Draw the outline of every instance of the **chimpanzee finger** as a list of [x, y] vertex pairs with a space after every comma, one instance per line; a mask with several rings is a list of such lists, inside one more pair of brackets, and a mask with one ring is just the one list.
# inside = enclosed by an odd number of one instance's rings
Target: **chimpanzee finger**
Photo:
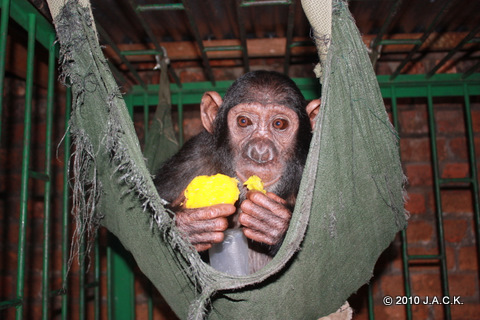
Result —
[[255, 229], [264, 228], [264, 226], [270, 228], [280, 228], [287, 224], [288, 220], [274, 214], [269, 210], [258, 205], [249, 200], [245, 200], [240, 206], [241, 210], [239, 217], [239, 222], [243, 225]]
[[202, 245], [217, 243], [221, 243], [224, 239], [224, 233], [222, 232], [211, 232], [207, 233], [202, 233], [194, 234], [189, 237], [190, 242], [195, 245]]
[[199, 252], [200, 252], [210, 249], [212, 246], [212, 244], [206, 243], [202, 243], [194, 245], [194, 248]]
[[201, 221], [188, 221], [190, 220], [182, 221], [177, 221], [177, 227], [182, 230], [189, 235], [201, 233], [216, 232], [221, 232], [225, 231], [228, 227], [228, 222], [226, 218], [216, 218], [216, 219]]
[[190, 222], [195, 221], [202, 221], [215, 219], [217, 218], [230, 216], [231, 214], [235, 213], [236, 209], [234, 205], [228, 204], [219, 204], [214, 206], [192, 209], [184, 209], [177, 212], [176, 217], [177, 220], [190, 221]]
[[252, 229], [244, 228], [243, 231], [245, 236], [250, 239], [255, 241], [269, 245], [276, 245], [281, 239], [281, 237], [273, 237]]
[[265, 195], [260, 192], [248, 192], [246, 198], [258, 206], [266, 209], [275, 215], [283, 219], [288, 220], [291, 218], [291, 211], [285, 207], [286, 201], [276, 195], [272, 193], [268, 193]]
[[271, 192], [267, 192], [266, 195], [266, 196], [279, 203], [285, 206], [287, 205], [287, 201], [284, 199], [280, 197], [276, 194]]

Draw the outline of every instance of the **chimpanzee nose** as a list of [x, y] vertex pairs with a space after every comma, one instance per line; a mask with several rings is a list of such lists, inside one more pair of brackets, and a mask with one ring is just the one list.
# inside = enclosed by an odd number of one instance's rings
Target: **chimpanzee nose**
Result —
[[252, 160], [260, 164], [263, 164], [273, 160], [275, 156], [272, 146], [267, 143], [261, 142], [256, 142], [258, 143], [251, 144], [248, 149], [248, 157]]

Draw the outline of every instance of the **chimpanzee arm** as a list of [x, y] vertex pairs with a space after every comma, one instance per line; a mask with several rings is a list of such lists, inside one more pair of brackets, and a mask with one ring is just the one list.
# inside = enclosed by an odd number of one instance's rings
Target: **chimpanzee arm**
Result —
[[214, 144], [211, 136], [208, 132], [204, 131], [187, 142], [178, 153], [168, 160], [164, 164], [157, 173], [154, 182], [161, 197], [170, 203], [169, 207], [175, 212], [175, 222], [180, 231], [184, 233], [197, 250], [201, 251], [209, 249], [213, 243], [219, 243], [223, 241], [224, 235], [223, 233], [228, 227], [227, 217], [235, 213], [236, 209], [234, 205], [223, 204], [204, 208], [192, 209], [187, 209], [183, 208], [184, 196], [183, 192], [192, 179], [199, 175], [212, 175], [218, 173], [219, 169], [215, 166], [213, 158], [215, 153]]

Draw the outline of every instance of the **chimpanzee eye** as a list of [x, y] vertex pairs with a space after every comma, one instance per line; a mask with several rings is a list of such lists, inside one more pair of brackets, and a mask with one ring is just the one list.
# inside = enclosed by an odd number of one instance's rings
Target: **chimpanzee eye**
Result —
[[240, 116], [238, 117], [237, 118], [237, 124], [241, 127], [246, 127], [252, 124], [251, 120], [248, 117], [244, 116]]
[[282, 130], [286, 129], [288, 127], [289, 123], [287, 120], [278, 118], [280, 119], [275, 119], [273, 122], [273, 126], [275, 129]]

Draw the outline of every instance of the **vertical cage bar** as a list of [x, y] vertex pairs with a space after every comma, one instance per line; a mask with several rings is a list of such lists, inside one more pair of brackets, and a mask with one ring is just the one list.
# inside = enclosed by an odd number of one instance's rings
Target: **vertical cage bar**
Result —
[[[78, 276], [79, 286], [79, 295], [78, 299], [79, 313], [79, 320], [86, 320], [86, 268], [85, 264], [86, 254], [86, 235], [82, 233], [80, 241], [79, 256], [78, 254], [79, 264]], [[79, 220], [80, 226], [76, 226], [76, 228], [80, 228], [81, 231], [85, 228], [83, 216]]]
[[237, 0], [235, 9], [236, 9], [238, 25], [242, 49], [242, 55], [244, 66], [245, 73], [249, 72], [250, 68], [249, 67], [248, 50], [246, 37], [245, 22], [244, 14], [241, 7], [241, 1], [243, 0]]
[[44, 226], [43, 263], [42, 286], [42, 317], [44, 320], [48, 319], [49, 315], [50, 285], [49, 287], [50, 264], [51, 252], [50, 253], [51, 245], [51, 208], [52, 168], [51, 170], [52, 154], [52, 137], [53, 115], [54, 94], [55, 80], [55, 63], [56, 59], [55, 34], [51, 33], [48, 62], [48, 73], [47, 96], [46, 123], [45, 154], [45, 170], [44, 172], [48, 179], [45, 183], [44, 206]]
[[[443, 295], [449, 297], [448, 271], [446, 263], [446, 255], [443, 225], [443, 213], [441, 200], [440, 183], [440, 177], [438, 163], [437, 145], [436, 136], [436, 128], [431, 84], [430, 83], [427, 87], [428, 118], [430, 130], [430, 138], [432, 157], [432, 164], [434, 176], [434, 185], [436, 221], [437, 231], [440, 262], [440, 270]], [[451, 319], [450, 306], [446, 304], [444, 305], [445, 319]]]
[[94, 282], [94, 319], [96, 320], [100, 320], [101, 302], [100, 283], [101, 273], [100, 254], [99, 233], [97, 229], [97, 235], [95, 241], [95, 259]]
[[131, 268], [132, 260], [133, 259], [120, 242], [113, 234], [109, 233], [108, 248], [107, 247], [108, 270], [108, 289], [109, 293], [108, 306], [109, 319], [135, 319], [135, 299], [134, 276]]
[[182, 94], [181, 90], [178, 94], [178, 101], [177, 106], [178, 116], [179, 136], [179, 145], [182, 146], [184, 141], [183, 119], [183, 110]]
[[292, 1], [289, 5], [288, 15], [287, 22], [286, 45], [285, 50], [284, 73], [288, 75], [290, 65], [291, 51], [291, 47], [293, 35], [294, 23], [295, 5], [295, 1]]
[[372, 287], [373, 283], [372, 282], [368, 285], [367, 290], [368, 292], [367, 296], [368, 310], [368, 318], [369, 320], [373, 320], [375, 319], [374, 308], [373, 291]]
[[[410, 274], [409, 269], [408, 248], [408, 244], [406, 231], [405, 229], [400, 232], [401, 238], [401, 246], [402, 262], [404, 282], [405, 293], [407, 297], [411, 297]], [[397, 101], [396, 92], [396, 88], [392, 84], [391, 89], [391, 105], [392, 119], [395, 130], [399, 133], [399, 122]], [[407, 299], [406, 308], [406, 314], [408, 320], [412, 319], [412, 307], [409, 299]]]
[[112, 260], [112, 249], [110, 245], [107, 245], [106, 251], [107, 253], [107, 318], [110, 319], [115, 319], [114, 316], [114, 308], [113, 287], [113, 267], [111, 262]]
[[466, 119], [467, 139], [469, 155], [470, 172], [472, 180], [472, 190], [473, 194], [474, 206], [474, 218], [477, 252], [479, 258], [480, 256], [480, 209], [479, 188], [479, 184], [477, 172], [476, 152], [475, 147], [471, 108], [469, 91], [468, 86], [465, 82], [464, 85], [464, 93], [465, 109]]
[[[131, 255], [121, 244], [119, 240], [112, 234], [108, 232], [107, 259], [107, 291], [107, 311], [109, 319], [135, 319], [135, 297], [134, 276], [132, 268]], [[133, 121], [134, 102], [133, 95], [128, 95], [125, 100], [129, 113], [130, 117]]]
[[133, 108], [134, 110], [133, 105], [133, 95], [128, 95], [125, 97], [125, 101], [130, 117], [132, 120], [133, 122]]
[[[4, 84], [4, 79], [6, 59], [6, 46], [8, 31], [8, 27], [10, 8], [10, 0], [2, 0], [1, 8], [0, 35], [0, 119], [1, 119], [3, 112], [3, 106]], [[2, 132], [2, 125], [0, 120], [0, 137]]]
[[[26, 232], [27, 226], [27, 215], [28, 189], [31, 141], [32, 100], [33, 94], [33, 80], [34, 64], [35, 46], [36, 24], [36, 16], [32, 14], [28, 14], [28, 31], [27, 60], [26, 89], [25, 98], [25, 113], [24, 126], [23, 149], [22, 158], [21, 181], [20, 206], [19, 226], [17, 284], [17, 298], [21, 300], [23, 304], [25, 280], [26, 246], [27, 236]], [[23, 305], [20, 305], [16, 311], [16, 317], [18, 320], [23, 319]]]
[[70, 215], [69, 188], [69, 167], [70, 153], [71, 139], [69, 129], [69, 123], [72, 99], [71, 88], [67, 88], [66, 92], [65, 111], [65, 132], [66, 130], [64, 141], [64, 159], [63, 182], [62, 216], [62, 229], [61, 233], [62, 251], [62, 270], [61, 270], [63, 285], [63, 293], [61, 303], [61, 316], [62, 320], [67, 320], [70, 314], [68, 308], [68, 294], [67, 296], [68, 284], [67, 278], [69, 259], [69, 219]]
[[[410, 273], [409, 266], [408, 246], [407, 235], [406, 230], [401, 230], [401, 244], [402, 262], [404, 282], [405, 293], [406, 297], [411, 297]], [[406, 311], [407, 319], [410, 320], [412, 319], [412, 306], [409, 299], [407, 299], [406, 307]]]
[[151, 282], [148, 283], [147, 300], [148, 316], [148, 320], [153, 320], [153, 286]]
[[149, 131], [149, 112], [148, 95], [147, 91], [145, 91], [143, 97], [143, 103], [144, 121], [144, 142], [147, 139]]

